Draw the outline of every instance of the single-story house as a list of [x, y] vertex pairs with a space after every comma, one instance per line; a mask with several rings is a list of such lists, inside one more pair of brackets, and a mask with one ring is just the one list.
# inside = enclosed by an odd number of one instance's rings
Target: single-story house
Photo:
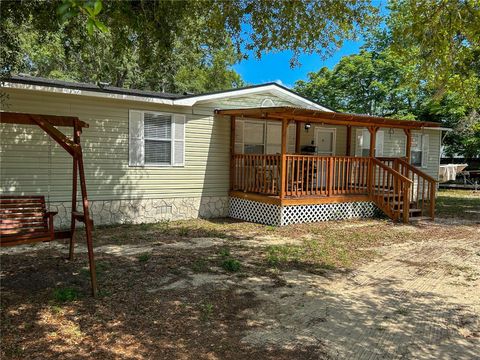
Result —
[[[371, 216], [379, 209], [393, 219], [406, 221], [413, 216], [434, 217], [435, 192], [438, 179], [442, 130], [438, 123], [399, 120], [371, 116], [340, 113], [307, 99], [280, 85], [272, 83], [200, 95], [170, 94], [60, 81], [22, 75], [14, 76], [2, 82], [2, 111], [35, 114], [74, 116], [89, 124], [83, 131], [82, 137], [87, 187], [94, 224], [139, 223], [202, 217], [209, 218], [226, 216], [273, 225]], [[56, 227], [68, 227], [70, 223], [72, 160], [58, 144], [38, 128], [1, 123], [0, 194], [45, 194], [50, 210], [57, 211]]]

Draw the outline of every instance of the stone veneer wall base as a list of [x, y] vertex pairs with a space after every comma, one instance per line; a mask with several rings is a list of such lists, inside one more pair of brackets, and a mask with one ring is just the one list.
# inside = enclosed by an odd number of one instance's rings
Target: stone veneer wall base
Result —
[[[228, 215], [229, 198], [225, 197], [208, 197], [153, 199], [108, 200], [93, 200], [89, 201], [91, 214], [95, 225], [105, 225], [131, 223], [134, 224], [158, 222], [168, 220], [182, 220], [198, 218], [207, 218], [224, 217]], [[48, 206], [49, 211], [57, 211], [58, 213], [55, 217], [55, 228], [70, 228], [70, 216], [71, 202], [51, 202]], [[80, 202], [77, 207], [81, 212], [82, 206]]]

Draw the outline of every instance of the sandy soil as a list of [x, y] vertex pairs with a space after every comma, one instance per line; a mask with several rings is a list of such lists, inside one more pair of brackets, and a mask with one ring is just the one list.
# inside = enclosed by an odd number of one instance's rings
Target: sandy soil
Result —
[[[207, 237], [188, 237], [137, 243], [109, 244], [107, 239], [95, 249], [101, 269], [99, 278], [104, 294], [97, 300], [84, 295], [63, 304], [52, 298], [52, 289], [68, 286], [88, 291], [88, 277], [84, 277], [85, 248], [79, 244], [77, 260], [72, 263], [65, 261], [66, 246], [53, 243], [2, 249], [2, 358], [112, 358], [135, 359], [157, 358], [202, 359], [457, 359], [480, 359], [480, 229], [476, 222], [439, 221], [398, 227], [381, 221], [372, 223], [396, 239], [396, 231], [403, 238], [371, 248], [377, 256], [349, 269], [336, 269], [315, 273], [295, 267], [280, 270], [266, 266], [259, 255], [264, 247], [274, 244], [299, 243], [299, 237], [262, 233], [242, 239]], [[237, 273], [225, 272], [218, 264], [219, 250], [227, 245], [234, 256], [242, 260], [242, 270]], [[361, 232], [370, 222], [338, 222], [331, 226]], [[141, 254], [148, 254], [148, 259], [140, 260]]]

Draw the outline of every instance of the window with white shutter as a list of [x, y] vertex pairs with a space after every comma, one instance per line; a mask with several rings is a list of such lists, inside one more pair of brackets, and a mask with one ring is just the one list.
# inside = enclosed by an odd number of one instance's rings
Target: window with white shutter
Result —
[[183, 115], [131, 110], [129, 114], [129, 166], [184, 166], [184, 151], [185, 143], [184, 139], [185, 127], [185, 116]]
[[428, 158], [429, 140], [428, 134], [418, 134], [412, 133], [411, 156], [411, 164], [418, 167], [427, 167]]

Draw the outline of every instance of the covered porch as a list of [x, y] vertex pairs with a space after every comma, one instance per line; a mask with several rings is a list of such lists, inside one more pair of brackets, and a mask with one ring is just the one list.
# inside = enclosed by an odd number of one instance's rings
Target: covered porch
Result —
[[[411, 216], [427, 216], [433, 219], [436, 183], [434, 179], [411, 164], [412, 150], [412, 131], [440, 126], [436, 123], [399, 120], [395, 119], [286, 107], [258, 108], [217, 110], [216, 114], [230, 116], [231, 125], [230, 196], [235, 199], [264, 203], [279, 207], [356, 203], [373, 203], [390, 218], [407, 222]], [[405, 151], [403, 156], [385, 157], [378, 150], [379, 130], [396, 131], [404, 134]], [[337, 132], [329, 127], [343, 128], [342, 139], [336, 140]], [[268, 140], [259, 141], [261, 131], [266, 132], [270, 128]], [[315, 129], [314, 140], [305, 134], [316, 125], [322, 126]], [[251, 143], [244, 144], [244, 135], [253, 134]], [[344, 145], [342, 149], [334, 149], [330, 144]], [[264, 121], [265, 125], [255, 127], [255, 121]], [[355, 133], [363, 135], [354, 140]], [[241, 129], [242, 135], [237, 134]]]

